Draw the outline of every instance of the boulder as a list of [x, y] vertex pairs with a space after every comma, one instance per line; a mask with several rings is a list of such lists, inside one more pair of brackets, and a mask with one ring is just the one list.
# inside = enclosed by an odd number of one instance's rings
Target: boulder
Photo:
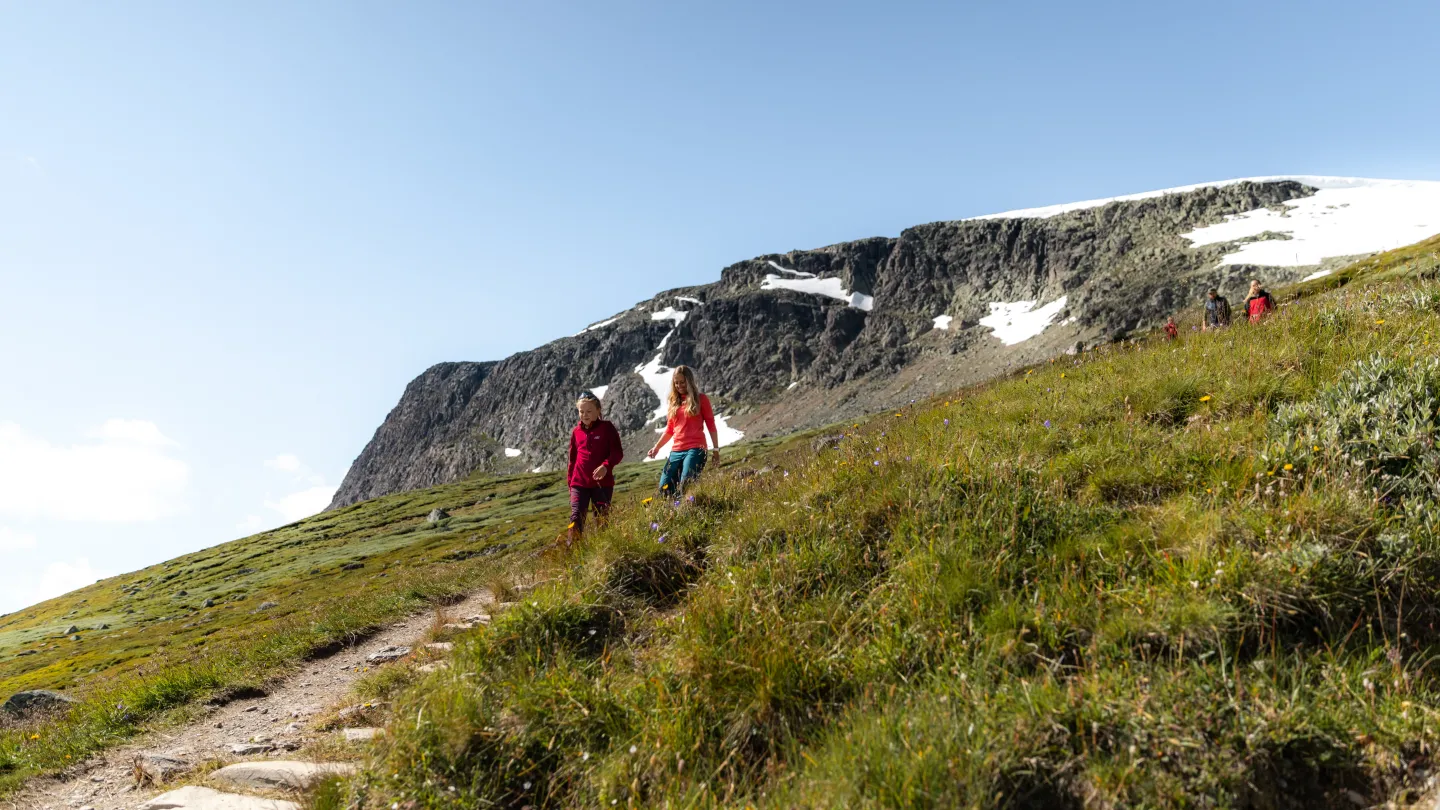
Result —
[[429, 514], [426, 519], [428, 523], [436, 523], [443, 519], [450, 517], [449, 513], [445, 510], [440, 508], [434, 508]]
[[55, 711], [64, 709], [78, 702], [74, 699], [57, 692], [42, 689], [19, 692], [13, 695], [0, 707], [0, 711], [12, 716], [20, 716], [36, 712]]
[[193, 786], [187, 786], [163, 794], [140, 805], [136, 810], [300, 810], [300, 806], [294, 802], [219, 792], [208, 788]]
[[317, 763], [298, 761], [275, 760], [237, 763], [217, 770], [210, 775], [211, 780], [242, 788], [307, 790], [326, 778], [351, 775], [357, 771], [356, 766], [346, 763]]

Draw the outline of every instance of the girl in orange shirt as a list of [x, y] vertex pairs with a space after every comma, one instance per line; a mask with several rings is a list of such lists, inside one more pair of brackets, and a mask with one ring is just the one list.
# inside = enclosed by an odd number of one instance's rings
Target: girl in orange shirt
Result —
[[668, 416], [666, 430], [647, 455], [652, 459], [673, 436], [674, 442], [661, 474], [660, 487], [663, 496], [678, 498], [686, 483], [700, 474], [706, 463], [705, 431], [708, 429], [714, 460], [719, 461], [719, 441], [712, 408], [708, 397], [701, 392], [692, 369], [682, 364], [674, 369], [668, 400]]

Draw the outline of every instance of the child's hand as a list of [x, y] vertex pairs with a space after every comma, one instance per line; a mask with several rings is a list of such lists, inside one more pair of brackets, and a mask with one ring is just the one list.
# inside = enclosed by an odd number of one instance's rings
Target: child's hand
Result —
[[609, 469], [603, 464], [595, 469], [592, 474], [593, 478], [598, 481], [604, 479]]
[[647, 453], [647, 458], [655, 458], [658, 452], [658, 448], [653, 448]]

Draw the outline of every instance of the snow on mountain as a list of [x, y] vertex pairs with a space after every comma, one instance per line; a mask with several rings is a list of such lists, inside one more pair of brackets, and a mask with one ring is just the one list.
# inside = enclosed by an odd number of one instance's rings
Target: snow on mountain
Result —
[[837, 277], [818, 278], [813, 274], [787, 269], [770, 260], [768, 264], [797, 278], [786, 278], [773, 274], [767, 274], [761, 284], [761, 290], [785, 289], [805, 293], [825, 296], [845, 302], [850, 306], [867, 312], [872, 310], [874, 301], [873, 297], [862, 293], [845, 290], [841, 279]]
[[1309, 178], [1333, 181], [1328, 187], [1302, 180], [1321, 189], [1314, 195], [1284, 203], [1280, 211], [1264, 208], [1227, 217], [1224, 222], [1183, 234], [1196, 246], [1233, 242], [1271, 232], [1289, 237], [1246, 242], [1220, 260], [1222, 265], [1244, 264], [1289, 267], [1316, 265], [1328, 258], [1351, 256], [1399, 248], [1440, 233], [1440, 182], [1373, 180], [1350, 178]]
[[979, 324], [992, 329], [992, 334], [1006, 345], [1015, 345], [1038, 335], [1049, 326], [1066, 305], [1067, 296], [1062, 296], [1036, 310], [1037, 301], [993, 302], [989, 304], [991, 314], [979, 319]]

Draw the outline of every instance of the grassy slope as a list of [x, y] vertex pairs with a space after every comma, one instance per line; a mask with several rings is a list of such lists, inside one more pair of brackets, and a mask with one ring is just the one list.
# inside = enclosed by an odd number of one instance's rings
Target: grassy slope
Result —
[[1108, 348], [854, 426], [836, 450], [776, 452], [774, 472], [712, 475], [680, 509], [625, 498], [613, 524], [520, 607], [462, 641], [454, 667], [396, 687], [394, 720], [366, 775], [321, 797], [320, 806], [543, 807], [1346, 806], [1403, 796], [1422, 782], [1440, 738], [1437, 617], [1440, 582], [1440, 492], [1435, 445], [1440, 394], [1440, 293], [1435, 240], [1303, 286], [1306, 296], [1258, 326]]
[[[558, 473], [472, 480], [373, 500], [107, 580], [0, 618], [0, 698], [28, 688], [60, 689], [85, 701], [69, 718], [6, 727], [0, 717], [0, 793], [35, 774], [53, 772], [142, 729], [182, 717], [187, 706], [272, 679], [297, 662], [409, 612], [519, 572], [522, 576], [536, 569], [534, 551], [548, 545], [565, 526], [569, 498]], [[620, 469], [620, 491], [651, 482], [656, 468], [634, 464]], [[452, 517], [434, 526], [424, 519], [435, 506], [447, 509]], [[64, 631], [78, 627], [78, 641]]]

